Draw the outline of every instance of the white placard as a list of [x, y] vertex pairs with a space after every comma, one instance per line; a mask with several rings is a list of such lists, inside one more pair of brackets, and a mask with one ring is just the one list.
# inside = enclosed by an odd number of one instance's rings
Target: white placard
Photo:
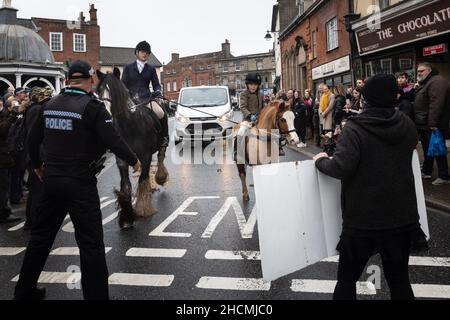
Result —
[[[298, 162], [283, 163], [254, 167], [254, 176], [260, 247], [263, 276], [264, 281], [273, 281], [279, 278], [305, 268], [320, 261], [338, 255], [336, 249], [342, 230], [341, 195], [341, 182], [318, 172], [313, 161]], [[430, 239], [427, 216], [418, 156], [414, 152], [413, 161], [418, 207], [424, 232]]]

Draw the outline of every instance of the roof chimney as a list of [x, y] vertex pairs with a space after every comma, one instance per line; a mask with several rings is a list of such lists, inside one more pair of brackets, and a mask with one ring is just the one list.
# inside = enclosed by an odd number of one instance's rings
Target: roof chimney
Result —
[[172, 61], [170, 62], [178, 62], [180, 57], [181, 56], [177, 53], [172, 53]]
[[80, 12], [79, 16], [79, 20], [81, 23], [85, 23], [86, 19], [85, 20], [84, 13], [82, 12]]
[[231, 45], [228, 39], [226, 39], [224, 44], [223, 42], [222, 45], [222, 52], [225, 58], [229, 58], [231, 55]]
[[97, 16], [97, 9], [95, 8], [95, 4], [91, 4], [90, 7], [90, 12], [89, 10], [90, 16], [90, 21], [92, 25], [97, 25], [98, 21]]

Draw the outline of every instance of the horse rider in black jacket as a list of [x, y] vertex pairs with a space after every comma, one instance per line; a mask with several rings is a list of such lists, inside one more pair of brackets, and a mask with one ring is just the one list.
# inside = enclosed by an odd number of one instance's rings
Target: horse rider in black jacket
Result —
[[[150, 100], [153, 97], [161, 97], [161, 85], [156, 72], [155, 68], [147, 63], [151, 53], [151, 47], [149, 43], [145, 41], [141, 41], [137, 46], [135, 50], [135, 54], [137, 59], [134, 63], [127, 65], [124, 69], [122, 79], [123, 82], [128, 89], [131, 97], [136, 104], [143, 103]], [[152, 109], [156, 109], [160, 108], [156, 114], [163, 114], [162, 118], [158, 117], [162, 127], [160, 135], [161, 137], [161, 147], [167, 147], [169, 143], [168, 122], [167, 112], [156, 103], [152, 103]], [[149, 88], [151, 82], [154, 91], [153, 96]]]

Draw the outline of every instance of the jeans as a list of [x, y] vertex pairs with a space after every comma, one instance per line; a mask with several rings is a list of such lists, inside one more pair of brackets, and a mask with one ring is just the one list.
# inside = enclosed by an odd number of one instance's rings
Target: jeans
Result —
[[431, 138], [432, 132], [431, 130], [419, 130], [419, 138], [422, 144], [423, 149], [424, 153], [424, 160], [422, 170], [423, 174], [428, 175], [432, 175], [433, 172], [434, 160], [436, 160], [438, 168], [438, 177], [444, 180], [450, 180], [448, 168], [448, 163], [447, 156], [437, 157], [436, 158], [427, 156], [429, 148], [429, 143]]

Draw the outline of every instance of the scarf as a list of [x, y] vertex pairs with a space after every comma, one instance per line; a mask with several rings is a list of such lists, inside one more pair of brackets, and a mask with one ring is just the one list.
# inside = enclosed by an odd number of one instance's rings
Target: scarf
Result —
[[330, 91], [329, 93], [323, 95], [321, 98], [320, 106], [321, 110], [322, 113], [326, 112], [326, 111], [328, 108], [329, 99], [330, 95]]

